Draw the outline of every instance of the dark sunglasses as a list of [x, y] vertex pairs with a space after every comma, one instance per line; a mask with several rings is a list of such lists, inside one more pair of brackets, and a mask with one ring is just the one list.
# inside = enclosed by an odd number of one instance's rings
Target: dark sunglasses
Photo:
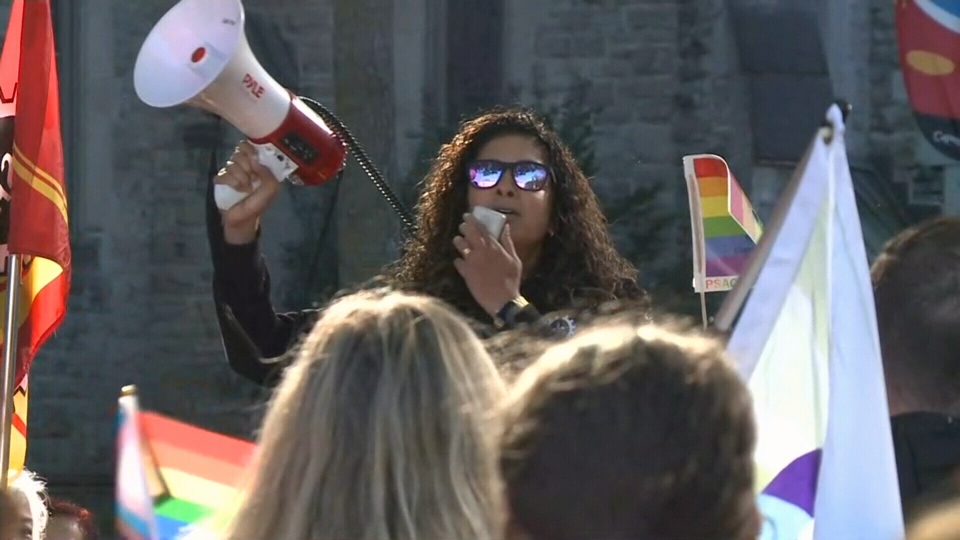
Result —
[[544, 189], [550, 178], [550, 170], [544, 165], [533, 162], [525, 161], [509, 163], [493, 160], [478, 160], [470, 164], [467, 170], [470, 183], [477, 189], [490, 189], [497, 185], [506, 171], [510, 171], [518, 188], [525, 191], [538, 191]]

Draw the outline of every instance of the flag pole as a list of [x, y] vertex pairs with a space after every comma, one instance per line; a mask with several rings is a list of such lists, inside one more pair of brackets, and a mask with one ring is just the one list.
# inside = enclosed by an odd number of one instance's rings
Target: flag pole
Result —
[[786, 213], [798, 189], [800, 178], [813, 147], [811, 143], [800, 161], [771, 215], [769, 222], [765, 226], [759, 242], [750, 254], [745, 268], [739, 277], [737, 282], [724, 299], [714, 319], [714, 327], [722, 332], [727, 332], [732, 328], [733, 324], [755, 283], [761, 269], [765, 263], [773, 246], [773, 242], [782, 226]]
[[706, 295], [705, 291], [701, 290], [700, 297], [701, 311], [702, 323], [705, 330], [709, 328], [709, 319], [707, 311], [706, 299]]
[[4, 332], [3, 355], [3, 368], [0, 374], [0, 418], [0, 488], [7, 487], [10, 459], [11, 431], [14, 409], [14, 397], [17, 357], [17, 349], [20, 285], [22, 269], [21, 264], [21, 254], [9, 254], [8, 259], [8, 267], [6, 321]]
[[[784, 221], [786, 212], [790, 206], [799, 186], [800, 179], [813, 147], [812, 143], [807, 149], [772, 213], [770, 221], [761, 236], [760, 241], [749, 257], [747, 265], [734, 287], [726, 296], [714, 320], [714, 327], [723, 332], [728, 332], [731, 328], [770, 253], [774, 240]], [[829, 143], [833, 134], [833, 126], [825, 119], [816, 137], [822, 137]], [[845, 121], [853, 107], [845, 100], [839, 99], [834, 102], [840, 109]]]

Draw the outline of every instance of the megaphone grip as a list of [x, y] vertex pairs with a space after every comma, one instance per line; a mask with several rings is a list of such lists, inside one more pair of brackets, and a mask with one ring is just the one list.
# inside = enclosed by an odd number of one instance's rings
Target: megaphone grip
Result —
[[272, 143], [265, 143], [263, 144], [253, 144], [256, 150], [259, 163], [268, 169], [278, 181], [292, 180], [291, 176], [298, 168], [297, 164], [280, 151]]
[[[277, 180], [282, 181], [291, 179], [291, 174], [297, 169], [297, 165], [280, 152], [270, 143], [253, 145], [257, 152], [257, 159]], [[219, 209], [224, 211], [228, 210], [247, 197], [249, 193], [239, 191], [230, 186], [217, 183], [214, 187], [214, 195], [216, 203]], [[261, 181], [254, 181], [253, 186], [255, 190], [261, 185]]]
[[[222, 184], [215, 184], [214, 189], [214, 196], [217, 207], [223, 211], [228, 210], [249, 196], [249, 193], [239, 191], [230, 186]], [[253, 184], [254, 190], [260, 186], [260, 181], [255, 181]]]

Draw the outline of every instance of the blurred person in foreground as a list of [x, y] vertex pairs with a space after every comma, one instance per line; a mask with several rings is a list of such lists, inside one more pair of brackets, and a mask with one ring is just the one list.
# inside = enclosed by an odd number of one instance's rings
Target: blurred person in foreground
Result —
[[8, 491], [16, 507], [14, 535], [3, 540], [43, 540], [48, 520], [48, 511], [45, 503], [46, 493], [45, 483], [31, 471], [24, 469], [18, 473], [11, 479]]
[[908, 525], [906, 536], [907, 540], [960, 540], [960, 499], [954, 499], [948, 502], [932, 506], [919, 515], [915, 521]]
[[926, 505], [960, 494], [960, 217], [943, 217], [926, 221], [899, 234], [888, 242], [871, 268], [879, 333], [902, 505], [907, 520]]
[[586, 330], [564, 343], [553, 346], [519, 376], [508, 397], [500, 462], [506, 487], [509, 521], [508, 538], [513, 540], [622, 539], [650, 540], [701, 539], [748, 540], [759, 537], [760, 521], [754, 491], [756, 431], [750, 394], [727, 359], [720, 342], [658, 325], [611, 321]]
[[259, 439], [259, 450], [249, 479], [220, 537], [229, 540], [373, 539], [473, 540], [500, 538], [503, 526], [502, 489], [497, 472], [496, 447], [499, 424], [497, 408], [506, 389], [477, 337], [459, 315], [435, 298], [396, 292], [368, 291], [344, 297], [327, 308], [306, 339], [291, 367], [287, 370], [269, 406]]

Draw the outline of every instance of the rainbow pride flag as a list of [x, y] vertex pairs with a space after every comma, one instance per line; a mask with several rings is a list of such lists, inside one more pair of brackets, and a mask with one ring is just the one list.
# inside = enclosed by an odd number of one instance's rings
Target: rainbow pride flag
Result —
[[699, 293], [726, 291], [732, 289], [748, 260], [762, 233], [762, 224], [756, 215], [750, 202], [722, 157], [708, 154], [686, 156], [682, 159], [690, 203], [693, 246], [694, 290]]
[[119, 399], [118, 422], [116, 489], [115, 500], [116, 527], [119, 538], [126, 540], [154, 540], [159, 538], [155, 520], [147, 475], [148, 468], [144, 464], [144, 450], [135, 393], [128, 386]]
[[155, 413], [138, 410], [135, 394], [126, 391], [120, 398], [120, 423], [118, 437], [117, 519], [120, 536], [129, 540], [173, 540], [212, 515], [235, 496], [236, 488], [246, 466], [250, 463], [255, 447], [253, 443], [208, 431]]

